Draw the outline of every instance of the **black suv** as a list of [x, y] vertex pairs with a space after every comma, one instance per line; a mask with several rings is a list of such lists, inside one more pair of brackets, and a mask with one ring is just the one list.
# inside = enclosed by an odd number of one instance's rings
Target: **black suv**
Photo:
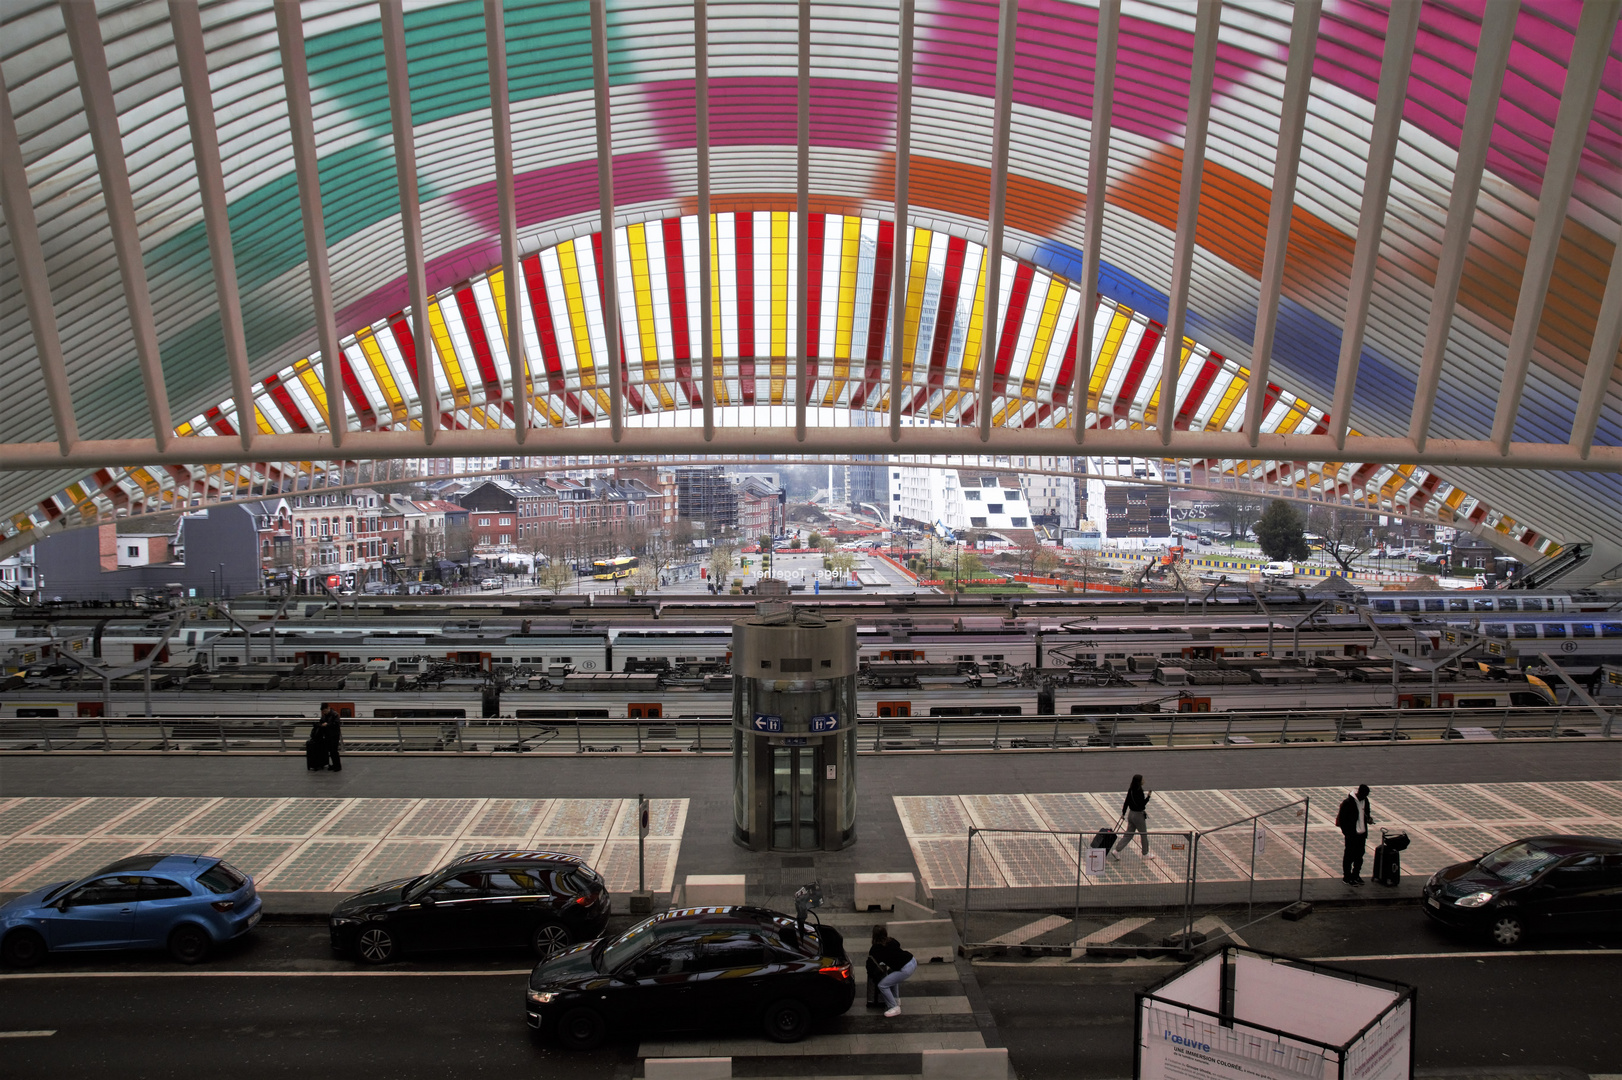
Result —
[[526, 1000], [528, 1024], [538, 1032], [550, 1031], [569, 1049], [589, 1049], [601, 1043], [610, 1030], [695, 1030], [757, 1024], [775, 1042], [794, 1042], [806, 1036], [815, 1020], [844, 1014], [854, 1001], [854, 981], [841, 934], [831, 926], [801, 925], [786, 915], [755, 907], [703, 907], [673, 910], [645, 920], [618, 937], [586, 943], [538, 965], [530, 977]]
[[1454, 865], [1433, 874], [1422, 890], [1424, 912], [1434, 920], [1453, 927], [1487, 933], [1496, 944], [1507, 947], [1519, 945], [1530, 932], [1622, 931], [1622, 839], [1571, 835], [1546, 835], [1517, 840], [1475, 860]]
[[611, 913], [611, 899], [601, 877], [575, 855], [557, 852], [504, 850], [470, 853], [441, 869], [419, 877], [382, 883], [340, 901], [328, 919], [333, 951], [354, 956], [363, 963], [380, 964], [395, 959], [403, 951], [491, 948], [531, 946], [542, 959], [560, 954], [574, 942], [591, 939], [600, 934]]

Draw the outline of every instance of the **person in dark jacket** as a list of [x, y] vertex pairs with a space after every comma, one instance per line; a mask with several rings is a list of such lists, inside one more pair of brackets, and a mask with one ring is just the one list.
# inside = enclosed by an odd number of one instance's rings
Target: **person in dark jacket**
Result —
[[339, 715], [335, 710], [328, 709], [323, 715], [321, 727], [322, 738], [327, 751], [327, 761], [326, 768], [332, 771], [342, 771], [340, 755], [341, 743], [341, 723]]
[[1158, 857], [1150, 851], [1146, 825], [1146, 808], [1152, 794], [1143, 789], [1141, 773], [1133, 777], [1123, 802], [1122, 813], [1126, 819], [1127, 826], [1116, 846], [1109, 854], [1119, 862], [1118, 851], [1127, 847], [1133, 834], [1139, 835], [1143, 858], [1153, 860]]
[[901, 1012], [897, 987], [916, 971], [917, 962], [911, 953], [904, 950], [896, 940], [888, 936], [886, 927], [882, 924], [874, 926], [868, 961], [883, 971], [879, 984], [879, 990], [889, 1007], [883, 1015], [892, 1018], [898, 1016]]
[[1355, 794], [1348, 795], [1340, 805], [1336, 819], [1336, 825], [1342, 832], [1345, 839], [1343, 858], [1343, 880], [1347, 885], [1360, 886], [1365, 883], [1360, 874], [1369, 828], [1374, 822], [1370, 809], [1369, 798], [1370, 788], [1364, 783], [1357, 788]]

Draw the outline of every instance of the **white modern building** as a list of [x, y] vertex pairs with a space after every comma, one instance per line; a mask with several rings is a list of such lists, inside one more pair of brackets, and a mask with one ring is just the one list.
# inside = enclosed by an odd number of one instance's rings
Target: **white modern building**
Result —
[[1018, 475], [1005, 469], [932, 469], [893, 464], [889, 467], [892, 511], [897, 521], [959, 533], [969, 530], [999, 532], [1014, 540], [1017, 534], [1031, 529], [1031, 510]]

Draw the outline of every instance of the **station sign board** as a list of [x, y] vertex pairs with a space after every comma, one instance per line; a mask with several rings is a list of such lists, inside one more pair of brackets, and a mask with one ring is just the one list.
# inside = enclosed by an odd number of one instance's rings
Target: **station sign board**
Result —
[[810, 717], [808, 730], [812, 733], [826, 733], [838, 730], [840, 726], [839, 717], [835, 714], [821, 714]]
[[753, 717], [751, 726], [755, 731], [765, 733], [780, 733], [783, 729], [783, 721], [781, 716], [777, 715], [756, 713]]

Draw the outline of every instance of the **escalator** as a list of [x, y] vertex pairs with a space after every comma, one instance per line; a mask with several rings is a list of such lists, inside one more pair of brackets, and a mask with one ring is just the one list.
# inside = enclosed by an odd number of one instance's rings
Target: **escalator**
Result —
[[1575, 543], [1561, 549], [1559, 553], [1530, 568], [1511, 584], [1511, 588], [1525, 590], [1543, 590], [1552, 586], [1560, 579], [1588, 561], [1593, 555], [1593, 544]]

